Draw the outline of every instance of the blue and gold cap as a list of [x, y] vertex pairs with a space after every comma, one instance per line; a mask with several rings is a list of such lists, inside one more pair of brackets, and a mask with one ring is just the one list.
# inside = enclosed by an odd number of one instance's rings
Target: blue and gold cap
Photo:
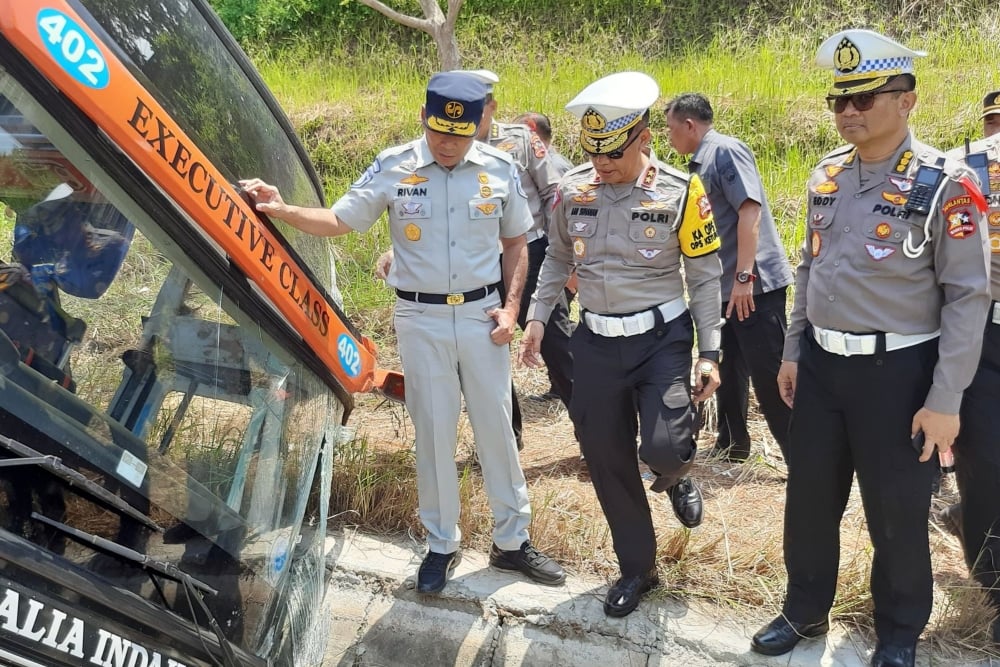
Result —
[[829, 97], [839, 97], [877, 90], [888, 83], [892, 77], [902, 74], [912, 74], [914, 58], [926, 56], [926, 52], [912, 50], [883, 35], [870, 30], [853, 29], [840, 32], [826, 39], [819, 47], [816, 58], [817, 66], [834, 70], [834, 83], [828, 93]]
[[1000, 90], [987, 93], [983, 100], [983, 110], [981, 118], [985, 118], [990, 115], [1000, 114]]
[[581, 122], [580, 144], [584, 151], [591, 154], [604, 154], [620, 149], [627, 141], [630, 130], [638, 124], [648, 109], [655, 103], [659, 96], [659, 87], [655, 80], [641, 72], [621, 72], [606, 76], [590, 84], [564, 107], [579, 118]]
[[487, 89], [482, 82], [473, 77], [461, 72], [441, 72], [433, 75], [427, 85], [425, 108], [425, 125], [427, 129], [439, 133], [465, 137], [475, 136], [482, 117]]
[[456, 70], [456, 72], [466, 74], [478, 80], [485, 85], [487, 89], [487, 93], [493, 92], [495, 84], [499, 83], [499, 78], [497, 74], [490, 70], [484, 69], [478, 69], [476, 70]]

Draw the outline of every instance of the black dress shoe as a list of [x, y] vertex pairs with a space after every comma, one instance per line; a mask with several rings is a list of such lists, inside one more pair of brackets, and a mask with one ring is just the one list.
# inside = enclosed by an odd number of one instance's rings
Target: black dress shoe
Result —
[[536, 549], [529, 541], [525, 541], [518, 550], [501, 550], [496, 544], [492, 545], [489, 558], [490, 565], [497, 569], [519, 571], [535, 581], [547, 585], [561, 585], [565, 580], [566, 576], [562, 567], [552, 559]]
[[429, 551], [425, 557], [418, 571], [417, 582], [417, 591], [424, 594], [436, 594], [441, 592], [445, 586], [448, 579], [461, 560], [460, 550], [449, 554], [443, 554]]
[[685, 477], [667, 490], [676, 516], [683, 525], [689, 528], [697, 527], [703, 520], [703, 499], [699, 488], [691, 478]]
[[915, 663], [916, 643], [902, 646], [898, 645], [882, 644], [880, 641], [877, 645], [870, 662], [871, 667], [914, 667]]
[[816, 623], [798, 623], [787, 620], [783, 615], [777, 617], [753, 636], [751, 643], [751, 649], [759, 654], [773, 656], [782, 655], [792, 650], [802, 638], [818, 638], [829, 631], [829, 622], [825, 619]]
[[645, 574], [619, 578], [608, 592], [604, 605], [604, 610], [607, 615], [613, 617], [624, 617], [636, 609], [643, 594], [660, 584], [655, 570]]

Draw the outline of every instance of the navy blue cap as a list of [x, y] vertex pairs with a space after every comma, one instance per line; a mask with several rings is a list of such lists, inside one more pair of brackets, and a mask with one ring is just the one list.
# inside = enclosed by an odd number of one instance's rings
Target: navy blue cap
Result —
[[432, 76], [427, 87], [425, 109], [425, 127], [436, 132], [465, 137], [475, 136], [483, 114], [484, 102], [488, 92], [486, 85], [472, 76], [459, 72], [440, 72]]

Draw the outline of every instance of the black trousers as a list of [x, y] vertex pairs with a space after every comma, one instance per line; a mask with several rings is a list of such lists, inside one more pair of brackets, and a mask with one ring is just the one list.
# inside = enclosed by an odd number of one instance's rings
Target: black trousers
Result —
[[1000, 496], [1000, 379], [1000, 326], [987, 321], [981, 361], [972, 383], [964, 394], [961, 415], [961, 430], [955, 445], [956, 476], [961, 496], [963, 531], [963, 545], [968, 566], [980, 583], [988, 589], [993, 606], [1000, 608]]
[[[728, 319], [722, 330], [720, 374], [721, 385], [716, 393], [718, 409], [718, 434], [716, 449], [731, 448], [732, 453], [750, 454], [751, 440], [747, 425], [750, 381], [770, 431], [785, 455], [791, 411], [781, 398], [777, 384], [777, 376], [780, 366], [787, 323], [786, 312], [786, 287], [755, 296], [755, 310], [742, 322], [735, 316]], [[723, 304], [722, 313], [724, 317], [729, 302]]]
[[815, 341], [809, 327], [803, 335], [787, 453], [789, 475], [786, 490], [784, 554], [789, 583], [783, 613], [794, 622], [813, 623], [826, 617], [834, 600], [840, 552], [839, 527], [856, 471], [874, 554], [870, 579], [876, 634], [882, 643], [905, 644], [915, 642], [929, 619], [932, 600], [932, 580], [927, 523], [936, 461], [920, 462], [909, 441], [912, 418], [927, 397], [937, 356], [937, 340], [886, 353], [883, 339], [875, 355], [845, 357], [825, 352]]
[[695, 444], [692, 437], [693, 413], [690, 396], [690, 373], [692, 360], [693, 324], [688, 312], [665, 324], [657, 311], [657, 326], [647, 333], [630, 337], [606, 338], [593, 333], [583, 323], [577, 328], [571, 341], [574, 358], [574, 391], [570, 414], [576, 428], [594, 488], [609, 525], [622, 576], [645, 574], [655, 566], [656, 540], [644, 483], [640, 476], [636, 448], [636, 436], [641, 435], [638, 455], [652, 470], [673, 483], [685, 475], [695, 456]]
[[[573, 359], [570, 350], [570, 339], [575, 327], [569, 316], [568, 300], [565, 293], [552, 312], [546, 327], [540, 349], [551, 385], [565, 406], [569, 407], [573, 388]], [[531, 298], [536, 290], [540, 270], [549, 241], [545, 236], [528, 243], [528, 266], [524, 288], [522, 293], [518, 323], [522, 331], [527, 323], [527, 314]], [[512, 424], [519, 446], [522, 441], [522, 417], [518, 397], [512, 383]]]

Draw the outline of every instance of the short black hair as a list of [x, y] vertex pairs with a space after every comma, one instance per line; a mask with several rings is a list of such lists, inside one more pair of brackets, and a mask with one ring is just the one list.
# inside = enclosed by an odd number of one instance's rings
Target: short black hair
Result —
[[914, 91], [916, 87], [916, 77], [911, 73], [906, 73], [898, 75], [889, 78], [885, 85], [887, 86], [891, 83], [897, 80], [904, 82], [904, 86], [903, 90], [908, 91]]
[[530, 111], [520, 114], [513, 122], [526, 125], [538, 134], [541, 139], [547, 143], [551, 142], [552, 136], [551, 122], [547, 116], [539, 112]]
[[685, 120], [692, 119], [711, 124], [714, 119], [714, 113], [708, 98], [699, 93], [683, 93], [668, 102], [664, 110], [665, 114], [673, 113], [675, 117]]

